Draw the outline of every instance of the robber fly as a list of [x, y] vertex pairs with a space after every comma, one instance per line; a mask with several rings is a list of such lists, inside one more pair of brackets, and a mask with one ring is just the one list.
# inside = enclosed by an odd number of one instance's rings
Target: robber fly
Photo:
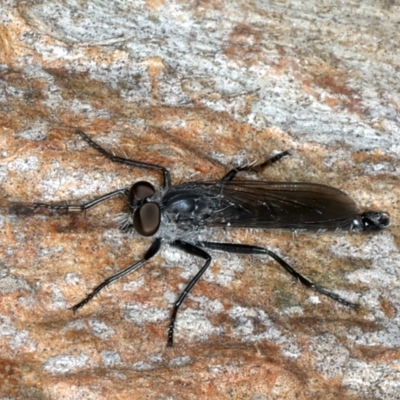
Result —
[[[221, 179], [216, 181], [187, 182], [176, 186], [172, 185], [169, 171], [161, 166], [116, 156], [105, 150], [82, 131], [77, 131], [78, 135], [92, 147], [111, 161], [141, 168], [160, 171], [163, 176], [163, 185], [158, 191], [149, 182], [143, 181], [136, 182], [129, 188], [118, 189], [84, 204], [76, 205], [56, 205], [36, 203], [34, 208], [45, 208], [53, 210], [85, 210], [113, 197], [122, 195], [125, 199], [129, 210], [121, 228], [127, 231], [132, 230], [145, 237], [153, 237], [153, 241], [141, 260], [105, 280], [81, 301], [71, 308], [75, 312], [87, 303], [106, 286], [139, 268], [157, 254], [165, 242], [185, 252], [204, 259], [205, 263], [182, 292], [174, 304], [169, 327], [167, 345], [172, 347], [175, 322], [178, 310], [185, 298], [210, 265], [212, 259], [207, 250], [211, 250], [253, 255], [267, 255], [271, 257], [302, 284], [348, 307], [357, 308], [357, 305], [322, 287], [315, 284], [292, 268], [289, 264], [276, 254], [266, 248], [244, 244], [222, 243], [199, 240], [199, 234], [211, 228], [276, 228], [318, 230], [350, 230], [359, 231], [383, 229], [389, 225], [388, 213], [377, 211], [358, 213], [354, 201], [344, 192], [328, 186], [310, 183], [285, 183], [234, 179], [239, 172], [255, 170], [253, 165], [242, 166], [231, 170]], [[278, 154], [257, 166], [258, 170], [276, 162], [290, 153], [286, 152]]]

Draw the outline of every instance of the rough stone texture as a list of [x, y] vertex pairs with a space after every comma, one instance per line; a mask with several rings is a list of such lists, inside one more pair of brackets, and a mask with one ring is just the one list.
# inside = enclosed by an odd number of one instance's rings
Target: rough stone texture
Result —
[[[395, 399], [400, 391], [399, 176], [400, 131], [399, 116], [399, 34], [400, 8], [397, 1], [366, 1], [332, 2], [310, 1], [196, 1], [42, 2], [3, 1], [0, 7], [0, 181], [1, 188], [0, 241], [0, 399], [145, 399]], [[261, 179], [326, 183], [347, 191], [362, 208], [390, 211], [392, 227], [376, 234], [320, 233], [239, 230], [216, 233], [215, 239], [268, 246], [313, 280], [364, 306], [358, 311], [349, 310], [302, 287], [268, 258], [215, 254], [213, 265], [185, 302], [178, 316], [175, 348], [166, 348], [166, 332], [172, 304], [202, 261], [165, 246], [163, 252], [136, 273], [111, 286], [74, 316], [68, 309], [101, 281], [141, 257], [150, 241], [121, 234], [113, 219], [123, 206], [122, 200], [110, 201], [81, 215], [31, 212], [29, 201], [84, 201], [145, 178], [158, 185], [160, 175], [108, 162], [74, 135], [75, 128], [83, 129], [109, 150], [170, 168], [174, 182], [221, 177], [231, 166], [264, 158], [269, 154], [288, 149], [293, 155], [263, 172]]]

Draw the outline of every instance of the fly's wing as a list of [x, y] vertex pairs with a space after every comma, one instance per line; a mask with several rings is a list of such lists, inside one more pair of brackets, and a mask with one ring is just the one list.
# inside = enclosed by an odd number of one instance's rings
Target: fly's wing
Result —
[[214, 210], [207, 220], [207, 226], [220, 226], [266, 228], [330, 229], [350, 229], [356, 216], [356, 206], [353, 200], [345, 193], [337, 189], [325, 185], [306, 183], [286, 183], [233, 180], [235, 181], [204, 183], [209, 194], [219, 196], [220, 202], [218, 209]]

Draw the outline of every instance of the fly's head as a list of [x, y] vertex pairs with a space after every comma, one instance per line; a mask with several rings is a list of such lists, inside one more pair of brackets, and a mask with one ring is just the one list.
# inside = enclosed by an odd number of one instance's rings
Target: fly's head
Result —
[[151, 201], [151, 197], [155, 195], [155, 189], [149, 182], [143, 181], [139, 181], [132, 185], [127, 194], [128, 203], [131, 213], [131, 219], [129, 222], [133, 227], [136, 232], [143, 236], [152, 236], [159, 230], [161, 218], [161, 213], [159, 204], [157, 202]]

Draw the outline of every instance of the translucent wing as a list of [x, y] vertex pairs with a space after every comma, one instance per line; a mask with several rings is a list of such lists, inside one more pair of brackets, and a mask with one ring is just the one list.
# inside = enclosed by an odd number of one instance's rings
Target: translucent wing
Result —
[[205, 185], [205, 193], [219, 198], [219, 206], [211, 214], [207, 220], [207, 226], [221, 226], [265, 228], [331, 229], [349, 229], [356, 216], [356, 206], [353, 200], [345, 193], [337, 189], [325, 185], [306, 183], [288, 183], [253, 181], [234, 180], [225, 182], [201, 183]]

